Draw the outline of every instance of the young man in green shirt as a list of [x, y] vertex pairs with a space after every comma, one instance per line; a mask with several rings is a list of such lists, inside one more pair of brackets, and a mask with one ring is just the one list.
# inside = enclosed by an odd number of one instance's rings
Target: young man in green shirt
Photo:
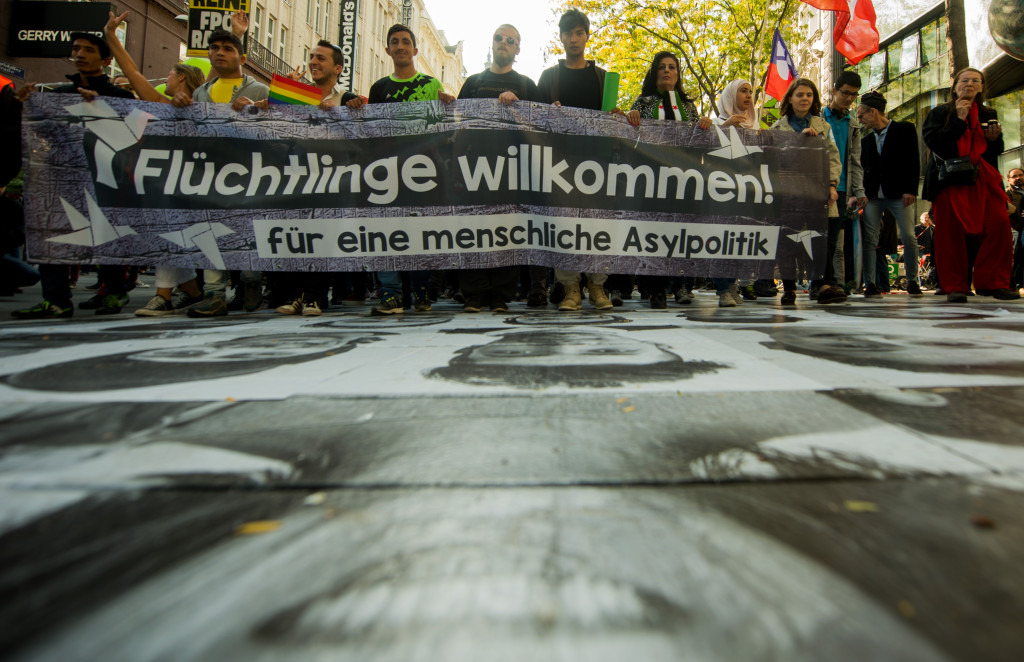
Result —
[[[415, 71], [414, 57], [418, 53], [415, 36], [411, 29], [401, 24], [395, 24], [388, 30], [386, 53], [393, 59], [394, 73], [390, 76], [380, 79], [372, 85], [368, 97], [368, 104], [382, 103], [439, 100], [450, 104], [456, 98], [444, 92], [442, 84], [437, 79]], [[394, 271], [376, 273], [381, 285], [380, 304], [370, 312], [374, 315], [403, 314], [401, 273]], [[429, 271], [410, 271], [409, 275], [416, 312], [429, 311], [431, 307], [427, 292]]]

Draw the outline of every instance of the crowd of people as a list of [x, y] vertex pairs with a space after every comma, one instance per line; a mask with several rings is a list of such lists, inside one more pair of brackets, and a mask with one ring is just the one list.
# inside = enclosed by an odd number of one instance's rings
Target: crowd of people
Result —
[[[902, 244], [908, 296], [922, 296], [919, 274], [921, 236], [912, 219], [921, 176], [918, 130], [912, 123], [888, 119], [885, 98], [874, 91], [860, 96], [861, 79], [854, 71], [842, 71], [832, 87], [828, 106], [814, 81], [798, 77], [779, 103], [781, 117], [769, 130], [799, 133], [824, 142], [828, 155], [828, 189], [821, 191], [822, 205], [828, 208], [827, 250], [822, 265], [804, 265], [808, 272], [823, 274], [810, 284], [809, 296], [820, 304], [843, 303], [854, 290], [873, 300], [889, 289], [888, 277], [876, 261], [885, 218], [893, 219]], [[1017, 299], [1022, 282], [1021, 212], [1024, 170], [1010, 169], [1006, 188], [996, 167], [1004, 143], [995, 110], [986, 105], [984, 73], [969, 67], [955, 74], [949, 101], [932, 108], [920, 131], [928, 151], [923, 197], [932, 203], [927, 239], [940, 290], [950, 302], [963, 303], [972, 291], [1004, 300]], [[237, 272], [235, 307], [252, 312], [266, 305], [265, 280], [274, 309], [284, 315], [319, 316], [330, 301], [363, 301], [371, 289], [380, 297], [371, 314], [384, 316], [431, 309], [432, 298], [446, 287], [457, 292], [465, 312], [504, 311], [515, 297], [524, 296], [528, 307], [556, 305], [561, 312], [581, 310], [585, 293], [596, 310], [614, 309], [638, 287], [653, 308], [666, 308], [669, 294], [682, 306], [691, 303], [697, 280], [555, 269], [511, 266], [487, 269], [468, 269], [439, 277], [425, 271], [377, 272], [373, 283], [363, 274]], [[140, 99], [183, 107], [196, 102], [224, 103], [239, 111], [249, 105], [267, 108], [269, 87], [243, 72], [243, 36], [249, 25], [244, 11], [232, 16], [231, 31], [215, 30], [209, 38], [210, 75], [185, 63], [173, 66], [162, 94], [140, 72], [116, 35], [128, 13], [110, 17], [102, 36], [74, 32], [72, 56], [77, 72], [53, 91]], [[566, 57], [544, 72], [537, 83], [512, 69], [523, 42], [517, 28], [505, 23], [494, 30], [490, 68], [467, 78], [457, 98], [494, 99], [498, 103], [536, 102], [601, 111], [607, 72], [586, 56], [591, 24], [585, 14], [572, 8], [561, 16], [558, 29]], [[393, 63], [393, 74], [374, 82], [366, 98], [335, 88], [344, 62], [340, 47], [322, 40], [311, 51], [305, 70], [292, 75], [297, 80], [307, 73], [321, 93], [321, 109], [344, 105], [356, 113], [365, 104], [435, 100], [453, 102], [438, 80], [416, 71], [416, 36], [408, 26], [396, 24], [387, 31], [385, 51]], [[694, 122], [703, 131], [714, 126], [760, 130], [751, 81], [732, 80], [720, 94], [717, 117], [703, 116], [684, 87], [679, 57], [665, 50], [655, 55], [630, 111], [614, 110], [635, 126], [644, 121]], [[156, 295], [135, 314], [155, 317], [182, 311], [197, 318], [227, 315], [228, 274], [220, 269], [194, 270], [156, 265]], [[43, 302], [12, 314], [21, 319], [63, 318], [74, 314], [67, 265], [39, 265]], [[99, 268], [99, 293], [78, 306], [102, 314], [117, 314], [127, 302], [126, 268], [106, 264]], [[712, 279], [720, 307], [731, 307], [753, 298], [779, 295], [774, 280], [752, 282], [727, 277]], [[796, 305], [797, 280], [783, 277], [780, 305]], [[114, 58], [128, 80], [116, 85], [103, 72]], [[28, 85], [14, 94], [8, 85], [3, 92], [13, 105], [25, 100], [34, 88]], [[860, 236], [860, 264], [855, 264], [854, 233]]]

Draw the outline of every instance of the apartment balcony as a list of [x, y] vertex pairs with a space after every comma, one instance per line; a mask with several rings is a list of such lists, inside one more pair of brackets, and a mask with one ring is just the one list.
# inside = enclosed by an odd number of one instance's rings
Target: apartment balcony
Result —
[[[251, 38], [247, 42], [246, 64], [257, 77], [269, 83], [274, 73], [285, 76], [294, 71], [294, 67], [290, 66], [256, 40]], [[303, 78], [303, 82], [310, 83], [307, 79]]]

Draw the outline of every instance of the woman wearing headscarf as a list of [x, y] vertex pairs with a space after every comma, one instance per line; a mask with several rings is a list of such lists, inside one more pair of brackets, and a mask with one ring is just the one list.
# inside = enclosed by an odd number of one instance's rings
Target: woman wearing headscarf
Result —
[[[738, 79], [729, 83], [724, 89], [719, 97], [720, 115], [712, 121], [721, 128], [736, 127], [754, 130], [758, 128], [757, 116], [754, 106], [753, 87], [747, 80]], [[735, 278], [713, 278], [717, 294], [719, 298], [719, 307], [733, 307], [744, 303]], [[744, 288], [750, 292], [751, 299], [757, 299], [752, 288]]]
[[[683, 89], [680, 74], [680, 64], [677, 55], [667, 51], [661, 51], [656, 54], [644, 79], [640, 96], [636, 99], [626, 117], [633, 126], [639, 125], [641, 119], [654, 119], [696, 122], [701, 129], [707, 129], [713, 124], [709, 117], [700, 117], [693, 101]], [[641, 288], [649, 291], [649, 300], [652, 308], [667, 308], [666, 291], [669, 279], [665, 276], [640, 276]], [[677, 303], [688, 304], [692, 301], [692, 278], [686, 278], [682, 289], [676, 299]]]
[[[965, 68], [955, 74], [949, 101], [932, 109], [927, 116], [922, 128], [923, 140], [931, 151], [927, 167], [923, 195], [925, 199], [933, 201], [932, 211], [935, 222], [934, 248], [940, 288], [947, 293], [947, 302], [966, 303], [972, 279], [979, 295], [987, 295], [1004, 300], [1020, 299], [1019, 293], [1010, 287], [1013, 248], [1007, 208], [1008, 198], [1002, 187], [1002, 180], [998, 170], [998, 156], [1005, 148], [996, 111], [985, 105], [985, 76], [979, 69]], [[972, 270], [968, 256], [968, 238], [979, 242]], [[969, 174], [965, 177], [954, 172], [957, 165]]]

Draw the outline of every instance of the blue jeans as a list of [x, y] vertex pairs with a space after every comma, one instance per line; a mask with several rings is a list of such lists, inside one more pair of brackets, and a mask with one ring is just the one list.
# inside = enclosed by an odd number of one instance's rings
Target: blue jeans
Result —
[[883, 209], [889, 209], [896, 220], [900, 238], [904, 247], [903, 259], [908, 283], [917, 282], [919, 257], [914, 229], [914, 222], [900, 198], [878, 198], [868, 202], [862, 218], [862, 233], [863, 277], [866, 284], [877, 284], [875, 279], [876, 269], [876, 251], [880, 234]]
[[[387, 296], [394, 296], [400, 300], [402, 299], [402, 285], [401, 272], [395, 271], [383, 271], [377, 273], [377, 277], [381, 285], [381, 290], [379, 294], [382, 300]], [[430, 270], [408, 271], [410, 281], [410, 285], [414, 293], [420, 293], [425, 294], [429, 282], [430, 274]]]

